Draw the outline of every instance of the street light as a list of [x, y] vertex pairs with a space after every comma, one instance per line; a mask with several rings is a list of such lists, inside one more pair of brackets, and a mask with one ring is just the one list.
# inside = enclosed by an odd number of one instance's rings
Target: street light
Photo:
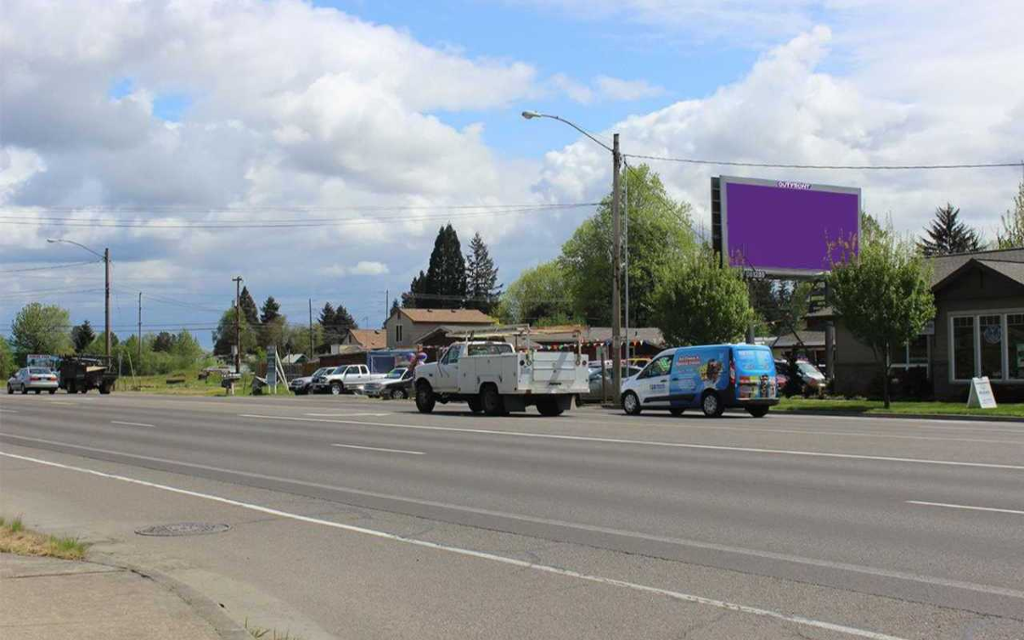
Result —
[[95, 255], [103, 260], [105, 265], [105, 354], [108, 359], [111, 355], [110, 307], [110, 255], [109, 248], [105, 248], [103, 254], [101, 254], [90, 248], [78, 242], [66, 239], [58, 239], [48, 238], [47, 243], [55, 244], [62, 243], [74, 245], [79, 247]]
[[613, 146], [609, 146], [576, 124], [559, 116], [532, 111], [523, 111], [521, 115], [525, 119], [546, 118], [559, 121], [573, 128], [612, 154], [613, 164], [613, 184], [612, 205], [613, 245], [612, 311], [613, 387], [615, 403], [619, 401], [621, 390], [621, 302], [620, 298], [621, 252], [620, 193], [620, 168], [622, 159], [619, 147], [619, 133], [613, 134]]

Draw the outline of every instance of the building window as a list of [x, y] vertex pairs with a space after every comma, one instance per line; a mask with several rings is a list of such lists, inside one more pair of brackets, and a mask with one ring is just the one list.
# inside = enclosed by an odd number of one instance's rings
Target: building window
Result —
[[976, 376], [987, 377], [995, 381], [1024, 382], [1024, 314], [1019, 309], [1008, 312], [993, 311], [973, 316], [951, 316], [951, 331], [950, 345], [951, 353], [951, 381], [967, 381]]
[[1008, 379], [1015, 380], [1024, 380], [1024, 313], [1020, 314], [1010, 314], [1006, 316], [1006, 340], [1008, 347]]
[[403, 339], [403, 328], [400, 324], [396, 326], [395, 331], [396, 339], [396, 343], [401, 343]]
[[930, 361], [930, 344], [928, 335], [919, 335], [913, 340], [897, 347], [893, 347], [891, 357], [891, 368], [896, 369], [903, 369], [920, 368], [929, 369]]
[[993, 379], [1002, 379], [1003, 346], [1002, 329], [1002, 317], [998, 315], [979, 316], [979, 324], [981, 376]]
[[953, 345], [952, 353], [953, 359], [953, 378], [959, 380], [968, 380], [974, 376], [975, 369], [974, 330], [974, 317], [955, 317], [952, 319], [953, 329], [952, 335]]

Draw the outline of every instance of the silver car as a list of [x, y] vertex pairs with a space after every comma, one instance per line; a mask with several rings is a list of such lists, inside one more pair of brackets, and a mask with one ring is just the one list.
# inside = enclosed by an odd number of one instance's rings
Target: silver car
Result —
[[[601, 402], [603, 389], [610, 389], [613, 383], [612, 376], [613, 372], [611, 368], [604, 369], [605, 386], [602, 386], [602, 370], [599, 368], [591, 368], [590, 372], [589, 381], [590, 391], [580, 399], [585, 402]], [[624, 380], [635, 375], [641, 371], [642, 367], [630, 366], [623, 366], [622, 371], [622, 379]]]
[[33, 391], [37, 394], [46, 391], [51, 394], [55, 394], [59, 386], [57, 375], [49, 369], [40, 367], [24, 367], [8, 380], [7, 387], [8, 395], [19, 391], [23, 394]]

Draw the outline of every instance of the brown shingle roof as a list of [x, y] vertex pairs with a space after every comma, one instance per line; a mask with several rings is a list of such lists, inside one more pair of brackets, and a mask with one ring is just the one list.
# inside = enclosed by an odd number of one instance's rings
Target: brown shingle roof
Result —
[[352, 329], [350, 332], [351, 337], [354, 342], [368, 350], [379, 349], [383, 349], [387, 347], [387, 337], [383, 330], [359, 329]]
[[495, 324], [497, 320], [476, 309], [434, 309], [412, 308], [402, 308], [401, 312], [414, 322], [456, 324]]

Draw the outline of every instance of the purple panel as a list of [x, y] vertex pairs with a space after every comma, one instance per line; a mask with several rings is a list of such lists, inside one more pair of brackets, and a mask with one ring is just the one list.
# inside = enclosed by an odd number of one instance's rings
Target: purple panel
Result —
[[[851, 238], [858, 231], [859, 199], [857, 193], [849, 193], [726, 182], [726, 216], [728, 249], [732, 266], [747, 266], [768, 271], [775, 269], [820, 271], [829, 269], [828, 243]], [[837, 248], [832, 254], [837, 260], [841, 255]]]

